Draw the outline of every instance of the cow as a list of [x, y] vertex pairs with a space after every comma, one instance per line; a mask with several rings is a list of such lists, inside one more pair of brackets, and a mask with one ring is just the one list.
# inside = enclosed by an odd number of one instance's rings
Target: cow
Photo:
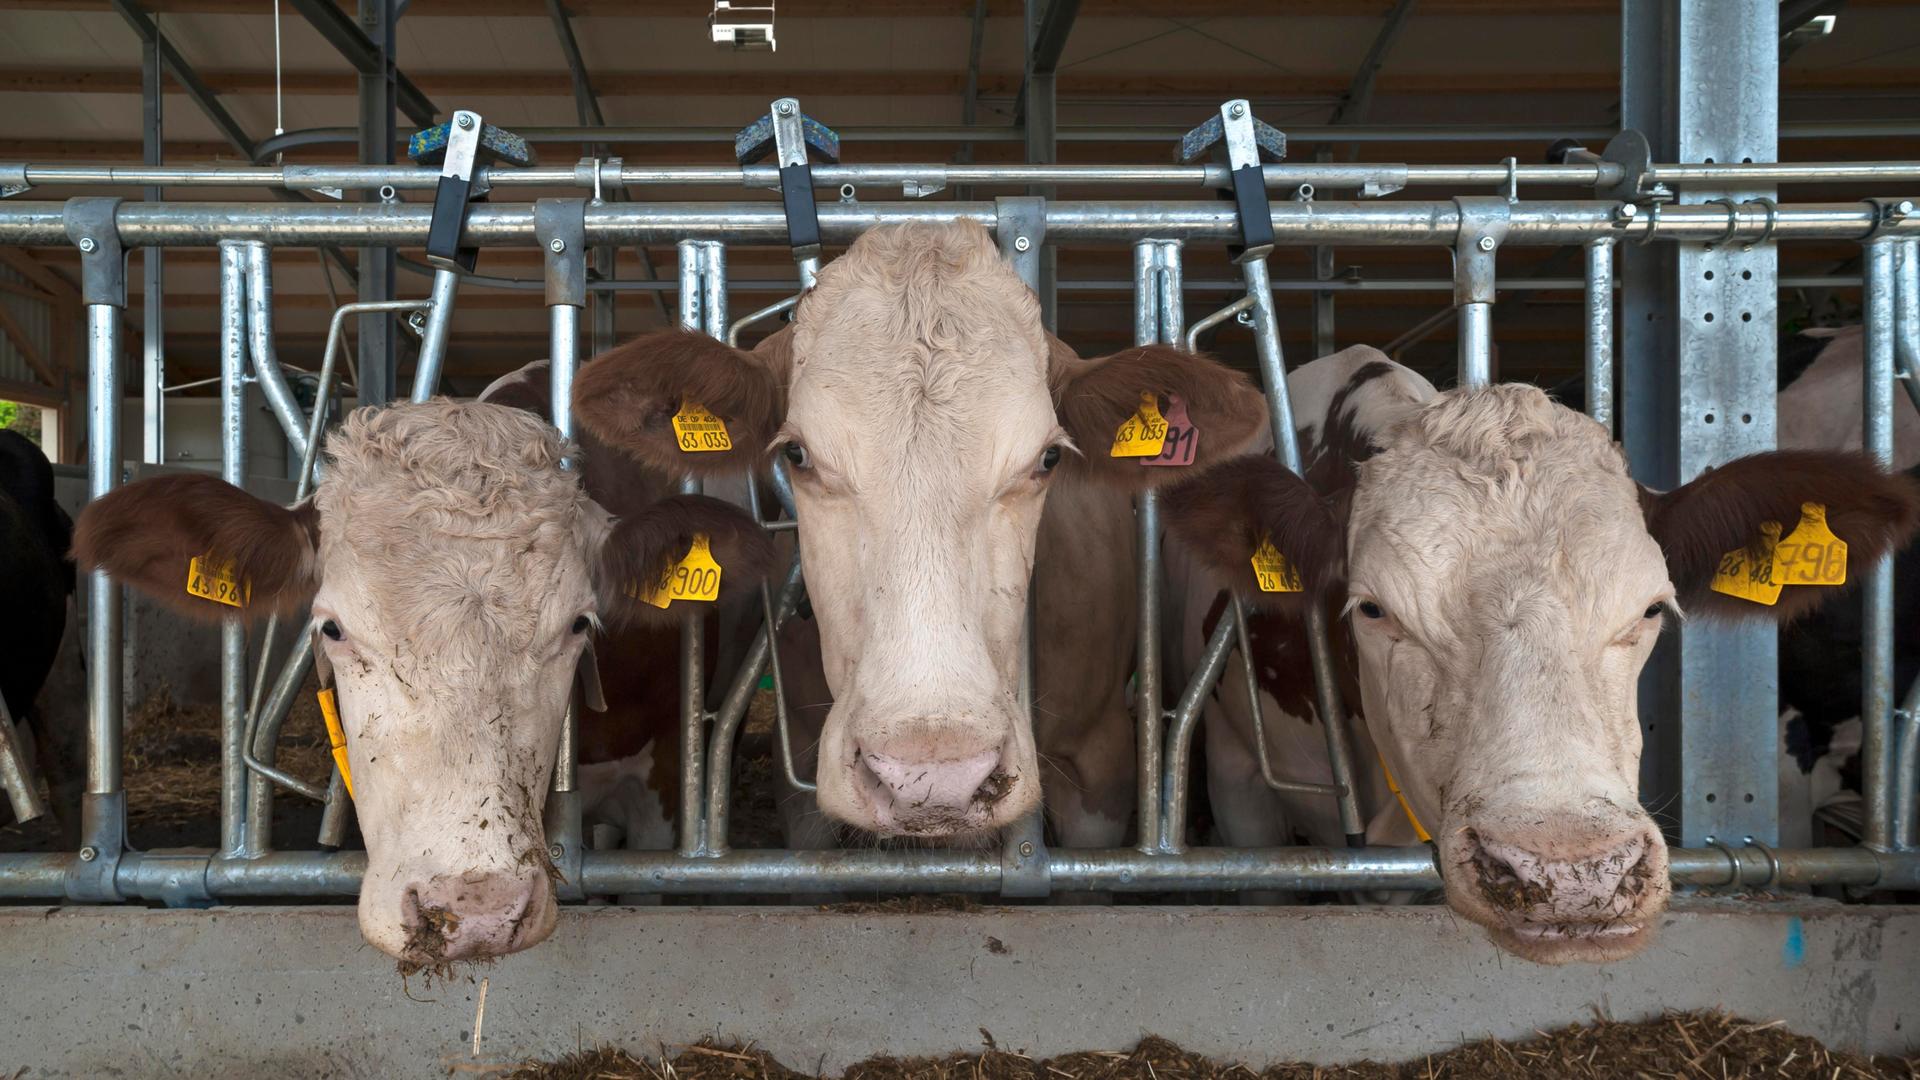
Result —
[[[1208, 359], [1166, 346], [1142, 346], [1086, 361], [1044, 333], [1037, 301], [978, 223], [882, 225], [861, 235], [800, 301], [790, 327], [748, 352], [701, 335], [672, 331], [645, 335], [584, 366], [575, 384], [574, 409], [582, 429], [656, 473], [734, 476], [779, 454], [792, 476], [803, 565], [829, 698], [815, 754], [818, 810], [863, 834], [960, 842], [990, 836], [1044, 803], [1057, 839], [1070, 846], [1114, 846], [1127, 835], [1134, 783], [1133, 733], [1124, 695], [1134, 637], [1132, 493], [1237, 452], [1265, 426], [1264, 404], [1246, 377]], [[1143, 409], [1143, 393], [1161, 410], [1181, 405], [1199, 433], [1193, 464], [1158, 468], [1109, 454], [1119, 428]], [[683, 452], [671, 419], [693, 404], [721, 417], [733, 449]], [[1018, 695], [1030, 580], [1036, 615], [1037, 684], [1031, 718]]]
[[75, 557], [190, 615], [207, 619], [307, 615], [316, 638], [316, 664], [336, 685], [355, 802], [369, 858], [358, 902], [362, 935], [408, 971], [506, 954], [538, 944], [556, 923], [541, 811], [576, 670], [594, 624], [678, 623], [679, 608], [653, 605], [654, 585], [706, 536], [725, 592], [754, 593], [772, 555], [760, 525], [730, 505], [700, 496], [672, 496], [616, 521], [589, 496], [569, 458], [580, 453], [537, 416], [511, 406], [438, 400], [355, 410], [327, 441], [327, 468], [311, 499], [285, 509], [207, 475], [164, 475], [119, 488], [86, 506], [75, 528]]
[[[1357, 348], [1305, 365], [1291, 376], [1308, 466], [1303, 480], [1263, 454], [1220, 465], [1166, 493], [1169, 529], [1214, 582], [1269, 613], [1267, 648], [1257, 657], [1271, 729], [1323, 722], [1297, 694], [1305, 651], [1299, 616], [1313, 603], [1338, 616], [1337, 659], [1357, 685], [1362, 738], [1355, 766], [1367, 772], [1375, 832], [1401, 822], [1433, 838], [1449, 905], [1513, 954], [1544, 963], [1617, 960], [1646, 946], [1669, 892], [1664, 838], [1638, 800], [1637, 677], [1665, 624], [1678, 617], [1787, 621], [1835, 590], [1788, 583], [1771, 606], [1714, 591], [1717, 571], [1761, 556], [1763, 523], [1780, 522], [1791, 535], [1817, 502], [1831, 531], [1847, 543], [1846, 578], [1911, 535], [1920, 510], [1920, 490], [1855, 452], [1780, 451], [1737, 459], [1669, 492], [1649, 492], [1631, 480], [1624, 455], [1602, 426], [1526, 385], [1435, 392], [1422, 378], [1371, 349]], [[1249, 561], [1269, 541], [1290, 566], [1298, 591], [1262, 592]], [[1379, 798], [1383, 783], [1403, 798]]]
[[66, 847], [78, 847], [78, 811], [85, 759], [84, 722], [64, 697], [41, 697], [51, 678], [59, 691], [71, 691], [80, 662], [74, 601], [75, 571], [67, 556], [73, 523], [55, 500], [51, 465], [40, 448], [15, 430], [0, 430], [0, 613], [0, 697], [22, 733], [28, 735], [41, 773], [47, 780], [52, 807]]

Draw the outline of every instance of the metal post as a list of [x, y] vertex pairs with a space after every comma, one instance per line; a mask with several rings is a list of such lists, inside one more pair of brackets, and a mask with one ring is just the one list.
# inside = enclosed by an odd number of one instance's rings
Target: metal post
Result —
[[1509, 228], [1510, 203], [1498, 197], [1455, 197], [1460, 215], [1460, 227], [1455, 245], [1454, 266], [1455, 282], [1454, 301], [1458, 311], [1458, 387], [1479, 387], [1489, 385], [1494, 377], [1492, 358], [1492, 306], [1495, 299], [1496, 274], [1495, 255]]
[[[1721, 463], [1775, 446], [1777, 334], [1777, 250], [1772, 243], [1740, 243], [1725, 229], [1704, 243], [1628, 247], [1623, 272], [1621, 429], [1636, 478], [1653, 489], [1671, 489]], [[1778, 841], [1778, 751], [1773, 732], [1777, 706], [1777, 636], [1771, 624], [1731, 625], [1698, 621], [1682, 626], [1656, 652], [1641, 678], [1641, 714], [1645, 737], [1641, 798], [1651, 805], [1669, 806], [1679, 843]], [[1778, 147], [1778, 5], [1714, 3], [1710, 0], [1628, 0], [1623, 11], [1623, 124], [1645, 132], [1655, 159], [1689, 164], [1775, 160]], [[1770, 211], [1740, 201], [1772, 197], [1773, 187], [1726, 179], [1723, 187], [1689, 183], [1661, 212], [1669, 219], [1718, 199], [1730, 203], [1710, 207], [1723, 222], [1751, 226], [1745, 237], [1760, 240]]]
[[[221, 341], [221, 410], [222, 478], [237, 487], [244, 487], [247, 470], [246, 448], [247, 294], [247, 243], [228, 240], [219, 246]], [[247, 710], [246, 683], [246, 629], [238, 617], [226, 617], [221, 623], [221, 853], [227, 857], [241, 857], [246, 843], [246, 795], [247, 773], [243, 758]]]
[[1895, 240], [1896, 250], [1896, 358], [1897, 377], [1915, 409], [1920, 409], [1920, 239], [1910, 238]]
[[[1136, 709], [1138, 847], [1146, 853], [1160, 849], [1161, 758], [1163, 735], [1159, 625], [1161, 620], [1160, 516], [1157, 493], [1148, 487], [1136, 495], [1137, 565]], [[1134, 335], [1137, 346], [1161, 342], [1161, 241], [1146, 238], [1134, 245]]]
[[[1305, 619], [1316, 694], [1316, 708], [1322, 718], [1334, 782], [1341, 790], [1338, 801], [1342, 829], [1350, 846], [1361, 846], [1365, 838], [1365, 822], [1359, 809], [1349, 740], [1346, 732], [1347, 716], [1334, 667], [1325, 613], [1318, 605], [1307, 608]], [[1253, 331], [1274, 435], [1276, 457], [1289, 469], [1299, 475], [1304, 471], [1291, 404], [1267, 264], [1264, 257], [1243, 258], [1241, 265], [1248, 295], [1252, 298]]]
[[417, 356], [411, 398], [415, 402], [424, 402], [438, 393], [444, 365], [447, 343], [459, 280], [459, 273], [443, 268], [435, 268], [426, 320]]
[[[377, 52], [377, 68], [358, 75], [358, 112], [359, 162], [392, 166], [396, 140], [395, 116], [397, 97], [392, 63], [396, 47], [395, 25], [397, 18], [394, 0], [357, 0], [358, 25]], [[394, 317], [388, 313], [365, 313], [359, 319], [358, 348], [358, 400], [361, 405], [387, 404], [396, 394], [396, 358]], [[391, 246], [368, 246], [360, 249], [358, 300], [365, 302], [393, 300], [396, 256]], [[363, 200], [372, 204], [383, 201], [376, 190], [363, 191]]]
[[[704, 614], [695, 603], [682, 613], [680, 661], [681, 756], [682, 770], [677, 845], [682, 856], [707, 855], [704, 822], [706, 715], [704, 695]], [[684, 329], [707, 333], [724, 341], [727, 333], [725, 245], [712, 241], [683, 241], [678, 245], [680, 317]], [[701, 491], [701, 481], [690, 475], [683, 478], [678, 490], [693, 495]]]
[[1584, 249], [1586, 258], [1585, 323], [1585, 368], [1587, 413], [1611, 434], [1614, 430], [1614, 290], [1613, 262], [1615, 241], [1609, 237], [1588, 242]]
[[[307, 417], [298, 403], [279, 363], [273, 328], [273, 291], [271, 271], [271, 249], [260, 241], [244, 241], [245, 314], [250, 345], [252, 379], [257, 381], [288, 442], [292, 458], [302, 460], [307, 456]], [[243, 382], [248, 377], [243, 369]]]
[[[142, 344], [143, 365], [142, 394], [143, 462], [156, 465], [164, 460], [165, 431], [164, 386], [163, 252], [150, 246], [142, 252], [143, 266], [142, 310], [143, 337]], [[151, 40], [143, 40], [142, 54], [143, 162], [151, 167], [163, 163], [163, 63], [160, 51], [160, 39], [157, 33]], [[165, 198], [164, 188], [150, 185], [143, 192], [144, 200], [155, 203]], [[153, 16], [157, 32], [160, 16]]]
[[[1862, 581], [1862, 791], [1864, 802], [1862, 843], [1877, 851], [1892, 850], [1897, 841], [1892, 822], [1894, 766], [1893, 711], [1894, 703], [1894, 554], [1888, 552], [1869, 566]], [[1865, 282], [1862, 448], [1884, 468], [1891, 468], [1894, 451], [1893, 397], [1896, 309], [1895, 246], [1890, 239], [1875, 239], [1864, 245]]]
[[[1060, 5], [1070, 0], [1025, 0], [1026, 56], [1021, 122], [1028, 163], [1051, 164], [1057, 161], [1056, 116], [1056, 76], [1054, 64], [1039, 53], [1041, 31], [1049, 5]], [[1036, 237], [1037, 277], [1031, 284], [1040, 300], [1043, 324], [1050, 332], [1057, 326], [1056, 253], [1054, 249], [1040, 246]], [[1052, 185], [1036, 185], [1029, 188], [1027, 195], [1050, 200], [1055, 194]]]

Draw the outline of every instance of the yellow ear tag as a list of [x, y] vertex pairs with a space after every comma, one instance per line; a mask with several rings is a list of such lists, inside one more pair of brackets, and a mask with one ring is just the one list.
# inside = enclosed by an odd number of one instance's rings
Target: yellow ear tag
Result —
[[1810, 502], [1803, 504], [1801, 520], [1793, 532], [1780, 540], [1775, 550], [1772, 571], [1772, 579], [1781, 585], [1820, 586], [1840, 586], [1846, 583], [1848, 545], [1829, 530], [1825, 505]]
[[[668, 570], [656, 585], [639, 598], [660, 609], [665, 609], [675, 600], [710, 602], [717, 600], [722, 568], [711, 554], [709, 537], [704, 534], [696, 534], [688, 554], [676, 565]], [[635, 595], [631, 587], [628, 595]]]
[[1713, 591], [1768, 606], [1776, 604], [1782, 591], [1774, 566], [1782, 528], [1779, 523], [1769, 521], [1760, 526], [1762, 538], [1757, 555], [1744, 547], [1724, 554], [1710, 586]]
[[316, 695], [328, 735], [332, 757], [339, 771], [350, 800], [354, 795], [344, 732], [338, 713], [336, 693], [331, 687], [317, 691]]
[[1149, 458], [1161, 455], [1167, 434], [1167, 423], [1159, 411], [1156, 394], [1150, 391], [1141, 393], [1141, 403], [1138, 410], [1124, 421], [1117, 431], [1110, 453], [1111, 458]]
[[1303, 591], [1301, 580], [1297, 571], [1274, 546], [1269, 539], [1263, 539], [1250, 560], [1260, 591], [1270, 593], [1290, 593]]
[[730, 435], [723, 421], [697, 402], [685, 401], [672, 420], [680, 450], [684, 452], [708, 452], [732, 450]]
[[211, 555], [190, 558], [186, 586], [187, 594], [237, 608], [243, 608], [251, 594], [250, 582], [243, 588], [236, 577], [232, 563], [214, 564]]

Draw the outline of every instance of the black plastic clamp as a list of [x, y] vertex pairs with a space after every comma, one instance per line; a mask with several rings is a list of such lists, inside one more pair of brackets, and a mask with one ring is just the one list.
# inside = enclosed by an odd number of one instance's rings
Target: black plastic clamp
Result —
[[772, 102], [769, 113], [735, 135], [735, 158], [744, 168], [772, 152], [779, 172], [779, 184], [784, 206], [790, 246], [796, 261], [820, 258], [821, 238], [808, 149], [818, 153], [825, 162], [836, 165], [840, 159], [840, 140], [836, 132], [803, 113], [796, 98], [782, 98]]
[[478, 247], [460, 245], [461, 237], [470, 204], [484, 200], [490, 186], [479, 165], [491, 161], [523, 167], [533, 162], [532, 150], [523, 138], [484, 122], [478, 113], [459, 109], [448, 122], [418, 132], [409, 139], [408, 155], [417, 165], [441, 165], [426, 246], [427, 259], [437, 267], [471, 273], [477, 262]]
[[1270, 204], [1264, 179], [1263, 160], [1281, 161], [1285, 156], [1285, 137], [1281, 132], [1254, 118], [1248, 100], [1236, 99], [1224, 103], [1217, 114], [1182, 137], [1179, 155], [1181, 162], [1190, 164], [1213, 151], [1223, 148], [1239, 219], [1240, 244], [1229, 248], [1238, 263], [1267, 256], [1275, 245]]

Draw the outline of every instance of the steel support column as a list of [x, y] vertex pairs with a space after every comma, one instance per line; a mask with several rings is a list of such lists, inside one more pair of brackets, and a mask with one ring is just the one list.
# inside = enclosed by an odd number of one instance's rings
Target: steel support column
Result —
[[[1621, 341], [1624, 359], [1621, 428], [1637, 478], [1656, 489], [1671, 488], [1737, 456], [1772, 448], [1775, 442], [1777, 253], [1773, 244], [1727, 242], [1628, 248]], [[1658, 650], [1642, 679], [1643, 800], [1669, 806], [1680, 843], [1778, 839], [1776, 635], [1771, 625], [1732, 626], [1697, 623], [1683, 627]], [[1646, 133], [1656, 159], [1682, 164], [1776, 160], [1778, 128], [1778, 5], [1722, 4], [1704, 0], [1626, 0], [1623, 16], [1623, 125]], [[1720, 188], [1688, 184], [1682, 203], [1769, 198], [1775, 189], [1761, 185]], [[1740, 216], [1765, 217], [1756, 205]]]
[[[162, 463], [164, 455], [164, 394], [165, 370], [163, 340], [163, 253], [155, 247], [143, 250], [142, 327], [142, 426], [143, 434], [142, 461], [151, 464]], [[163, 163], [163, 63], [156, 19], [154, 37], [142, 41], [142, 125], [143, 163], [154, 167]], [[142, 198], [152, 203], [166, 198], [162, 186], [145, 187]]]
[[[1029, 163], [1050, 164], [1057, 162], [1057, 117], [1056, 68], [1080, 0], [1025, 0], [1026, 56], [1025, 80], [1017, 113], [1025, 137], [1026, 159]], [[1043, 246], [1039, 251], [1038, 278], [1034, 286], [1041, 305], [1043, 323], [1051, 332], [1057, 325], [1056, 287], [1057, 261], [1055, 249]], [[1055, 194], [1051, 185], [1037, 185], [1028, 189], [1028, 195], [1050, 200]]]
[[[358, 111], [359, 161], [364, 164], [394, 164], [396, 91], [392, 62], [395, 44], [393, 0], [357, 0], [358, 27], [377, 54], [377, 60], [358, 75]], [[391, 312], [377, 312], [360, 315], [358, 331], [358, 400], [361, 405], [387, 404], [396, 394], [395, 326]], [[362, 303], [393, 300], [396, 267], [395, 252], [389, 247], [361, 247], [358, 262], [358, 298]], [[377, 191], [362, 192], [363, 202], [382, 202]]]

